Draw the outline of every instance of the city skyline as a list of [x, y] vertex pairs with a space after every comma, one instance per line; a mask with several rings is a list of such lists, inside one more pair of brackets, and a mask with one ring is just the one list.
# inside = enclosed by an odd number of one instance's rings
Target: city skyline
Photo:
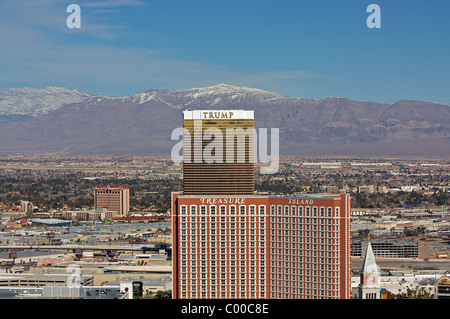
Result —
[[[2, 222], [1, 248], [17, 250], [17, 255], [3, 253], [2, 265], [4, 273], [0, 297], [61, 298], [71, 271], [76, 270], [73, 248], [78, 246], [85, 252], [80, 260], [89, 268], [101, 260], [102, 270], [125, 272], [130, 266], [122, 263], [138, 263], [131, 268], [140, 272], [132, 276], [136, 283], [142, 282], [142, 298], [175, 298], [170, 272], [177, 259], [169, 244], [179, 236], [196, 237], [197, 247], [187, 244], [184, 257], [197, 260], [197, 297], [214, 295], [218, 299], [233, 295], [237, 298], [254, 297], [278, 298], [317, 297], [334, 298], [337, 292], [334, 288], [339, 277], [336, 261], [346, 249], [339, 249], [339, 255], [330, 255], [347, 231], [352, 232], [346, 256], [351, 259], [351, 281], [343, 291], [351, 293], [344, 298], [358, 298], [367, 239], [370, 235], [373, 252], [381, 269], [378, 294], [368, 296], [383, 299], [448, 299], [447, 275], [448, 269], [448, 214], [442, 205], [448, 202], [448, 160], [424, 159], [324, 158], [282, 157], [278, 175], [257, 174], [255, 189], [259, 195], [217, 196], [178, 195], [177, 201], [189, 215], [178, 215], [180, 229], [171, 223], [170, 191], [182, 189], [182, 166], [172, 164], [170, 157], [112, 156], [74, 156], [62, 155], [12, 155], [1, 158], [2, 202], [0, 206]], [[127, 218], [92, 210], [94, 202], [92, 189], [100, 183], [111, 185], [130, 185], [130, 212]], [[74, 290], [70, 298], [122, 298], [128, 295], [122, 290], [129, 281], [103, 280], [111, 274], [91, 269], [81, 290]], [[58, 273], [58, 283], [46, 281], [46, 285], [57, 285], [61, 287], [23, 287], [24, 279], [30, 284], [46, 279], [41, 276], [43, 269], [54, 276]], [[156, 287], [149, 279], [151, 269], [165, 272], [157, 281], [164, 280], [164, 286]], [[211, 272], [204, 275], [202, 263], [215, 261], [215, 280]], [[337, 189], [345, 189], [352, 200], [345, 200], [350, 207], [343, 209], [342, 194], [336, 194]], [[306, 282], [299, 280], [302, 272], [305, 277], [308, 270], [321, 275]], [[49, 245], [63, 251], [56, 258], [47, 252]], [[307, 245], [323, 245], [317, 253], [307, 250]], [[338, 210], [342, 214], [352, 213], [348, 218], [330, 216]], [[61, 275], [61, 268], [69, 262], [66, 275]], [[237, 269], [222, 270], [222, 262]], [[118, 253], [124, 249], [132, 249], [136, 254]], [[16, 273], [23, 267], [32, 266], [28, 272]], [[195, 292], [186, 285], [186, 294]], [[148, 289], [160, 291], [152, 296]], [[188, 271], [186, 281], [195, 273]], [[288, 198], [279, 193], [292, 194]], [[195, 215], [189, 216], [194, 207]], [[215, 235], [215, 242], [208, 242]]]
[[260, 2], [213, 2], [197, 1], [193, 3], [178, 1], [160, 3], [136, 0], [122, 1], [78, 1], [81, 11], [81, 28], [67, 28], [66, 21], [71, 12], [65, 12], [70, 2], [50, 1], [37, 4], [32, 1], [23, 1], [19, 7], [13, 0], [0, 3], [0, 40], [7, 49], [0, 52], [2, 74], [0, 78], [0, 87], [8, 88], [28, 86], [33, 87], [60, 86], [96, 94], [115, 96], [132, 95], [152, 88], [178, 90], [220, 83], [256, 87], [283, 95], [302, 97], [342, 96], [357, 100], [393, 103], [401, 99], [421, 100], [446, 104], [450, 102], [449, 84], [448, 41], [449, 28], [446, 16], [450, 3], [439, 1], [428, 2], [414, 1], [375, 1], [381, 9], [381, 28], [369, 28], [366, 23], [371, 13], [366, 10], [371, 2], [351, 1], [285, 1], [281, 3], [268, 0]]
[[[448, 1], [390, 0], [283, 0], [239, 1], [71, 0], [23, 1], [0, 0], [0, 136], [0, 255], [0, 299], [175, 299], [172, 304], [160, 306], [178, 314], [221, 313], [269, 313], [279, 315], [298, 305], [290, 299], [450, 299], [450, 221], [448, 213], [450, 188], [450, 83]], [[199, 299], [213, 306], [197, 306], [179, 299]], [[237, 300], [221, 307], [223, 299], [255, 299], [249, 303]], [[281, 303], [272, 303], [272, 299], [286, 299]]]

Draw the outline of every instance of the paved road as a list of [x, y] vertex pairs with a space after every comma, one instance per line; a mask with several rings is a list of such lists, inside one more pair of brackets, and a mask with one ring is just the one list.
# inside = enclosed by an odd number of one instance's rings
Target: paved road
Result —
[[85, 299], [112, 299], [119, 298], [120, 292], [118, 288], [106, 287], [92, 287], [85, 286], [84, 288], [83, 286], [83, 291], [82, 298]]
[[[17, 287], [15, 288], [11, 287], [5, 288], [0, 288], [0, 299], [41, 299], [46, 297], [42, 297], [42, 288], [22, 287]], [[121, 295], [118, 287], [101, 287], [97, 286], [93, 287], [85, 286], [82, 288], [82, 292], [81, 299], [115, 299], [120, 297]], [[31, 295], [36, 293], [36, 296]], [[56, 296], [53, 298], [57, 298]]]
[[20, 297], [20, 294], [24, 293], [29, 294], [36, 294], [41, 295], [42, 293], [42, 288], [18, 287], [17, 288], [11, 287], [5, 288], [7, 287], [0, 289], [0, 299], [33, 299], [37, 298], [33, 296]]

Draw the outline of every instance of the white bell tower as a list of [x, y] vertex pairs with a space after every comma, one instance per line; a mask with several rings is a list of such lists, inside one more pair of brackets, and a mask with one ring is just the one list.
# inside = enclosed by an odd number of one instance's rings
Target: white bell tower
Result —
[[380, 289], [379, 272], [379, 268], [376, 263], [371, 244], [369, 239], [364, 259], [363, 266], [361, 271], [359, 289], [359, 299], [380, 299]]

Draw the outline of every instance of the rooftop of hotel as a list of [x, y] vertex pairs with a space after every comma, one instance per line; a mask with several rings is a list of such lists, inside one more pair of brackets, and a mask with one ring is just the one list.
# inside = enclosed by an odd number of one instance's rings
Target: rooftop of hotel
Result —
[[197, 110], [187, 111], [187, 110], [183, 112], [184, 119], [254, 119], [254, 111], [250, 110]]
[[[281, 194], [283, 195], [275, 194], [263, 194], [241, 195], [184, 195], [181, 191], [179, 197], [190, 198], [273, 198], [304, 199], [338, 199], [341, 194], [337, 193], [335, 194], [329, 193], [307, 194], [301, 194], [297, 195], [289, 194]], [[346, 193], [341, 193], [344, 194]]]

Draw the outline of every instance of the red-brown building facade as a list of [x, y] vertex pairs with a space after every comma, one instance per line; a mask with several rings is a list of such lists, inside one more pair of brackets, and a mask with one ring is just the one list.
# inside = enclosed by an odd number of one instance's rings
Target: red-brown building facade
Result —
[[95, 209], [105, 208], [110, 211], [113, 211], [119, 213], [119, 217], [126, 217], [130, 211], [129, 204], [130, 201], [129, 196], [129, 186], [127, 185], [122, 186], [112, 185], [96, 185], [94, 188], [94, 205]]
[[350, 195], [341, 192], [337, 194], [322, 194], [297, 196], [245, 195], [228, 196], [216, 195], [201, 196], [172, 193], [173, 265], [173, 299], [195, 299], [199, 298], [214, 299], [317, 299], [327, 298], [346, 299], [350, 298]]

